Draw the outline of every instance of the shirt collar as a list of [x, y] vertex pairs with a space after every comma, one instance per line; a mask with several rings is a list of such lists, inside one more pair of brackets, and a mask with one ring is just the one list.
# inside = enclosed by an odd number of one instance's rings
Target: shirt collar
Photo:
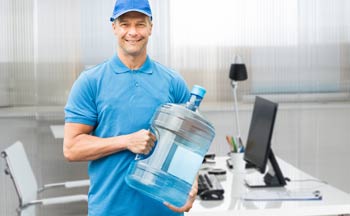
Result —
[[144, 73], [148, 74], [152, 74], [152, 66], [151, 68], [152, 63], [151, 60], [147, 54], [146, 60], [142, 66], [138, 69], [134, 70], [132, 70], [125, 65], [116, 54], [112, 57], [111, 62], [111, 64], [114, 71], [114, 72], [118, 74], [130, 72], [132, 71]]

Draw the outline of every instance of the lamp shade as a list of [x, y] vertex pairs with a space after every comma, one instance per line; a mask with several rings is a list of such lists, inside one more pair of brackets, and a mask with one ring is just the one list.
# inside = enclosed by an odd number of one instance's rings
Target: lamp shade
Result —
[[241, 63], [235, 63], [231, 64], [229, 76], [230, 79], [236, 81], [240, 81], [247, 80], [248, 76], [247, 74], [247, 70], [245, 64]]

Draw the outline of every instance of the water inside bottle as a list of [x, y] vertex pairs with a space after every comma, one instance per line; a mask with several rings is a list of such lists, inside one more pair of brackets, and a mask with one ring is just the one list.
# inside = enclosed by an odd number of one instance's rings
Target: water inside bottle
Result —
[[143, 163], [139, 163], [133, 162], [129, 169], [134, 173], [127, 176], [126, 180], [128, 184], [132, 187], [145, 194], [161, 202], [165, 201], [175, 206], [179, 207], [183, 206], [186, 202], [188, 197], [188, 193], [191, 189], [192, 185], [187, 182], [180, 179], [168, 173], [155, 169]]
[[207, 152], [215, 134], [214, 128], [199, 113], [191, 111], [183, 106], [172, 104], [166, 104], [159, 109], [152, 120], [152, 130], [157, 136], [157, 141], [153, 152], [150, 156], [142, 158], [133, 162], [130, 166], [126, 180], [127, 184], [144, 194], [162, 202], [166, 201], [174, 206], [181, 207], [186, 203], [188, 196], [197, 173], [202, 163], [204, 155]]
[[[128, 184], [149, 196], [150, 196], [162, 202], [166, 201], [174, 205], [179, 207], [183, 206], [186, 202], [193, 183], [196, 176], [192, 173], [196, 173], [199, 169], [202, 163], [203, 157], [201, 156], [202, 152], [199, 152], [200, 149], [196, 143], [192, 143], [184, 139], [165, 129], [159, 129], [162, 137], [157, 144], [157, 148], [158, 157], [152, 157], [136, 162], [134, 162], [129, 171], [133, 175], [128, 175], [126, 179]], [[172, 142], [172, 144], [164, 145], [168, 142]]]

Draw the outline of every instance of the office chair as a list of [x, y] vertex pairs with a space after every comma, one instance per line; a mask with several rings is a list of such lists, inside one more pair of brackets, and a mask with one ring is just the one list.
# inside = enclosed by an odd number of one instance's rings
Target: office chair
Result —
[[35, 177], [25, 151], [23, 145], [19, 140], [1, 152], [1, 155], [5, 160], [6, 165], [5, 170], [5, 174], [10, 176], [15, 188], [17, 194], [19, 199], [19, 205], [17, 209], [16, 209], [18, 216], [35, 216], [36, 206], [42, 206], [78, 202], [87, 202], [87, 196], [88, 195], [84, 194], [45, 198], [38, 198], [39, 193], [44, 191], [48, 189], [61, 187], [68, 188], [73, 188], [80, 187], [89, 186], [90, 184], [89, 180], [70, 181], [66, 182], [47, 184], [40, 188], [39, 188]]

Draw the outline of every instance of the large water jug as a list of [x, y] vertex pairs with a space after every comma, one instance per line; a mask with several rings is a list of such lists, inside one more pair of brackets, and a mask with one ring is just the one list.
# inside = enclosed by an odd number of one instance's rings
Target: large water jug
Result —
[[161, 106], [155, 113], [152, 119], [151, 129], [155, 134], [157, 138], [157, 142], [151, 153], [146, 156], [137, 156], [134, 162], [130, 165], [126, 179], [127, 184], [133, 188], [161, 202], [165, 201], [175, 206], [180, 207], [186, 203], [190, 191], [198, 171], [215, 135], [215, 130], [211, 123], [206, 120], [198, 111], [197, 109], [205, 93], [205, 89], [199, 86], [195, 85], [191, 92], [191, 97], [187, 104], [179, 105], [169, 103]]

